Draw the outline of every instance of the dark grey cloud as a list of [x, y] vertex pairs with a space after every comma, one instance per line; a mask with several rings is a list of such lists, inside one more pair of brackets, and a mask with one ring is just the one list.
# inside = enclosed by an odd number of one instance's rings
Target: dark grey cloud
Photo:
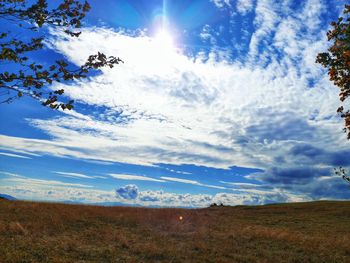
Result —
[[350, 186], [338, 176], [334, 175], [332, 168], [321, 168], [309, 166], [301, 166], [303, 167], [281, 168], [274, 167], [262, 173], [257, 173], [251, 176], [250, 177], [277, 188], [283, 189], [293, 193], [302, 194], [316, 200], [321, 199], [350, 199]]
[[295, 145], [290, 151], [291, 154], [296, 156], [301, 155], [305, 156], [309, 158], [313, 158], [320, 155], [321, 151], [321, 150], [308, 144], [298, 144], [300, 145]]
[[316, 164], [314, 163], [334, 166], [350, 166], [350, 150], [335, 151], [329, 151], [315, 147], [309, 144], [299, 144], [292, 147], [289, 154], [295, 157], [305, 159], [301, 161]]
[[129, 200], [133, 200], [137, 198], [139, 193], [139, 190], [137, 186], [133, 184], [129, 184], [131, 185], [126, 185], [123, 187], [118, 188], [115, 190], [116, 192], [117, 197], [121, 197], [121, 198]]
[[340, 177], [334, 176], [333, 178], [326, 180], [322, 180], [314, 181], [309, 184], [304, 186], [304, 191], [305, 191], [309, 192], [312, 197], [313, 198], [317, 200], [320, 199], [350, 199], [350, 185], [346, 182]]
[[318, 168], [306, 166], [298, 167], [285, 168], [273, 167], [262, 173], [257, 173], [251, 176], [253, 178], [263, 182], [280, 186], [281, 185], [286, 187], [294, 185], [301, 185], [309, 182], [315, 178], [322, 176], [327, 176], [331, 174], [331, 169], [327, 168]]
[[301, 118], [290, 112], [274, 112], [269, 109], [261, 109], [258, 114], [261, 115], [259, 123], [254, 124], [246, 128], [246, 138], [253, 138], [261, 143], [265, 140], [271, 141], [276, 140], [276, 141], [289, 140], [296, 140], [300, 141], [311, 140], [314, 136], [315, 132], [315, 128], [309, 124], [306, 120]]

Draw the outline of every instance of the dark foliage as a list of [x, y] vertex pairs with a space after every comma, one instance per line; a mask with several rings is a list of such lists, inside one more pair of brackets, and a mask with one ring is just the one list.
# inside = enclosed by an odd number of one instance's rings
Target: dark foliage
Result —
[[335, 168], [334, 171], [335, 175], [339, 176], [345, 181], [350, 184], [350, 176], [346, 174], [348, 173], [347, 172], [344, 168], [340, 167], [339, 168]]
[[[66, 82], [78, 79], [85, 78], [90, 70], [97, 69], [107, 66], [111, 68], [122, 60], [113, 56], [107, 56], [100, 52], [96, 55], [92, 55], [88, 58], [86, 63], [80, 67], [73, 68], [69, 66], [68, 62], [64, 60], [55, 61], [50, 65], [46, 66], [39, 63], [30, 58], [31, 52], [39, 51], [43, 49], [44, 45], [45, 35], [41, 29], [43, 26], [55, 27], [61, 30], [71, 37], [78, 37], [81, 33], [79, 30], [82, 24], [82, 20], [90, 9], [88, 2], [81, 3], [80, 1], [69, 0], [65, 0], [56, 8], [50, 9], [46, 0], [27, 1], [25, 0], [0, 0], [0, 21], [1, 25], [0, 38], [0, 63], [1, 67], [0, 72], [0, 103], [8, 103], [25, 95], [38, 100], [45, 106], [49, 106], [53, 109], [73, 109], [73, 99], [62, 103], [60, 99], [65, 90], [61, 89], [53, 91], [47, 87], [56, 82]], [[12, 26], [17, 25], [19, 34], [16, 29], [16, 34], [8, 29]], [[14, 70], [5, 70], [5, 68], [16, 69]], [[33, 36], [29, 39], [28, 40], [28, 36]]]
[[[332, 46], [328, 50], [328, 52], [318, 54], [316, 62], [321, 64], [328, 69], [329, 78], [335, 85], [339, 87], [340, 91], [339, 97], [342, 102], [346, 101], [350, 96], [350, 15], [349, 17], [350, 9], [350, 5], [345, 5], [344, 13], [344, 17], [339, 17], [337, 22], [331, 22], [332, 29], [327, 33], [328, 41], [332, 41]], [[347, 138], [350, 139], [350, 109], [345, 109], [344, 106], [340, 106], [337, 111], [345, 121], [345, 126], [344, 130], [347, 134]]]

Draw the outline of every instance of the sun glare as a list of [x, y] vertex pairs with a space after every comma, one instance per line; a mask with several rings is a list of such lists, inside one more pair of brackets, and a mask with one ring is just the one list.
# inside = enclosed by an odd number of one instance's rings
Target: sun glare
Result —
[[144, 52], [146, 49], [143, 48], [142, 55], [146, 57], [151, 57], [152, 63], [147, 65], [145, 69], [146, 71], [155, 72], [159, 74], [167, 74], [171, 72], [177, 64], [178, 67], [181, 64], [185, 63], [180, 44], [175, 30], [167, 30], [168, 26], [158, 25], [149, 37], [145, 38], [146, 42], [147, 40], [147, 52]]
[[168, 31], [164, 30], [160, 30], [154, 37], [154, 40], [156, 45], [159, 46], [160, 50], [165, 50], [167, 51], [175, 49], [173, 39], [171, 35]]

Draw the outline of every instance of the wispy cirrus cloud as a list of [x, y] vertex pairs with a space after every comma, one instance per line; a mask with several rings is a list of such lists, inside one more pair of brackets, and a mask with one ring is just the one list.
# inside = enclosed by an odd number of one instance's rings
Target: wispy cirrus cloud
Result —
[[194, 180], [184, 179], [183, 178], [169, 177], [163, 176], [159, 178], [166, 180], [167, 181], [180, 183], [189, 184], [205, 187], [219, 189], [223, 190], [227, 190], [227, 188], [225, 187], [213, 185], [204, 184]]
[[0, 152], [0, 155], [11, 157], [26, 159], [31, 159], [30, 157], [22, 155], [10, 153], [4, 152]]
[[65, 177], [77, 178], [90, 179], [106, 179], [106, 177], [102, 176], [91, 176], [79, 173], [69, 172], [56, 171], [52, 172], [60, 175], [61, 175]]
[[255, 189], [260, 187], [264, 187], [262, 185], [250, 183], [246, 183], [232, 182], [221, 181], [219, 182], [225, 184], [230, 185], [236, 188], [251, 189]]
[[4, 171], [0, 171], [0, 174], [7, 175], [5, 176], [18, 177], [23, 177], [21, 175], [14, 173]]
[[142, 181], [159, 182], [165, 182], [165, 180], [161, 180], [159, 179], [153, 178], [146, 176], [137, 175], [121, 174], [112, 174], [114, 173], [108, 175], [116, 179], [123, 180], [131, 180]]
[[25, 176], [7, 172], [0, 172], [3, 174], [7, 175], [8, 177], [4, 179], [2, 179], [2, 181], [7, 182], [13, 182], [17, 184], [21, 184], [29, 186], [30, 185], [37, 185], [45, 187], [76, 187], [89, 188], [93, 188], [93, 186], [91, 185], [82, 184], [78, 183], [70, 183], [54, 180], [52, 180], [38, 179]]

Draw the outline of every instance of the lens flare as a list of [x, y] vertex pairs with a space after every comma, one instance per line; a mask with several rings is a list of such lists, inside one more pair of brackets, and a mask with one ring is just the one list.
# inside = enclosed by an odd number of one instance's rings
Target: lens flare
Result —
[[174, 49], [174, 45], [172, 36], [171, 35], [168, 31], [164, 30], [161, 30], [155, 35], [154, 40], [157, 45], [163, 50], [170, 50]]

